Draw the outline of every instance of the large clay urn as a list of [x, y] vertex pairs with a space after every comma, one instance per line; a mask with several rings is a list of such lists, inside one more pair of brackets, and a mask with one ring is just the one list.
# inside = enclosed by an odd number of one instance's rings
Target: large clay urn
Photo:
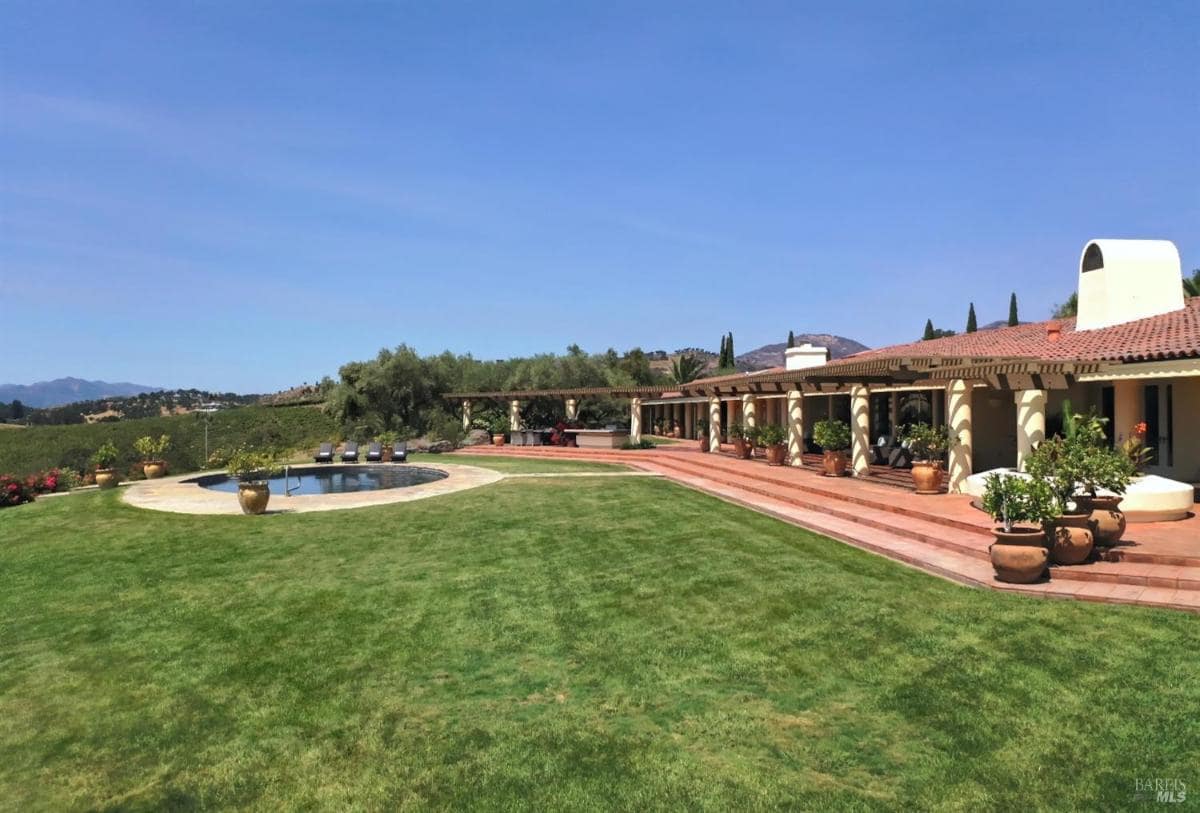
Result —
[[698, 439], [699, 444], [699, 448], [701, 452], [709, 452], [709, 439], [706, 437], [702, 437]]
[[270, 495], [269, 485], [264, 482], [245, 482], [238, 485], [238, 500], [244, 514], [265, 514]]
[[847, 466], [847, 454], [843, 451], [832, 451], [826, 450], [823, 454], [823, 472], [825, 476], [838, 477], [844, 476]]
[[1031, 583], [1041, 579], [1047, 568], [1049, 557], [1049, 551], [1046, 546], [1046, 535], [1044, 529], [1015, 527], [1010, 532], [998, 527], [992, 530], [996, 541], [989, 547], [990, 557], [998, 580], [1011, 583], [1024, 584]]
[[504, 434], [493, 434], [492, 439], [493, 445], [498, 446], [504, 446], [506, 438]]
[[785, 462], [787, 447], [782, 444], [776, 444], [766, 447], [766, 457], [768, 465], [773, 466], [782, 466]]
[[1089, 526], [1091, 515], [1087, 513], [1062, 514], [1052, 522], [1047, 524], [1045, 528], [1053, 560], [1056, 564], [1065, 565], [1082, 564], [1090, 555], [1095, 541]]
[[744, 438], [736, 436], [733, 440], [734, 451], [736, 456], [743, 459], [748, 459], [752, 456], [753, 448], [751, 444]]
[[941, 490], [944, 474], [941, 461], [915, 461], [912, 465], [911, 472], [915, 488], [916, 494], [938, 494]]
[[1119, 496], [1083, 496], [1075, 498], [1076, 503], [1081, 512], [1090, 511], [1090, 529], [1093, 534], [1095, 545], [1107, 547], [1115, 545], [1122, 537], [1126, 529], [1127, 523], [1125, 515], [1118, 509], [1123, 498]]
[[115, 469], [97, 469], [95, 473], [95, 479], [97, 486], [101, 489], [111, 489], [116, 487], [119, 482], [119, 477]]
[[166, 472], [166, 466], [164, 461], [149, 461], [143, 464], [143, 472], [147, 479], [155, 479], [163, 477]]

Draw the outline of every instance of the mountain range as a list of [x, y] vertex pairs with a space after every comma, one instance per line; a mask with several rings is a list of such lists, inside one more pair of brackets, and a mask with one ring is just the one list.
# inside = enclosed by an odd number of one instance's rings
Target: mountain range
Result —
[[67, 377], [28, 385], [10, 384], [0, 384], [0, 402], [7, 403], [19, 399], [26, 407], [43, 408], [83, 401], [98, 400], [111, 397], [129, 396], [158, 391], [164, 388], [124, 382], [110, 382]]

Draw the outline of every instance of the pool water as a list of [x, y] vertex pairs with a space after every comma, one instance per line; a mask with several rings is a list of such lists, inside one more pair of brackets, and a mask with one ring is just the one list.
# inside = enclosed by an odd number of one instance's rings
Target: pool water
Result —
[[[444, 471], [410, 466], [381, 464], [374, 466], [356, 466], [294, 467], [289, 470], [286, 489], [292, 495], [340, 494], [410, 487], [440, 480], [449, 476]], [[238, 491], [238, 481], [225, 475], [210, 475], [186, 481], [211, 490], [233, 493]], [[273, 495], [285, 495], [285, 482], [282, 474], [266, 480]]]

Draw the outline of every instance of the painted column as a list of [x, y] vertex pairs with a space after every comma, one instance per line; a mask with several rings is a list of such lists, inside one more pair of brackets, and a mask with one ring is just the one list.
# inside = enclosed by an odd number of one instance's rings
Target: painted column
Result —
[[711, 396], [708, 401], [709, 417], [709, 448], [711, 452], [719, 452], [720, 448], [721, 434], [721, 402], [720, 398], [716, 396]]
[[521, 423], [520, 400], [511, 400], [509, 408], [510, 431], [519, 431], [521, 428]]
[[1025, 470], [1027, 461], [1034, 447], [1045, 439], [1045, 417], [1047, 394], [1045, 390], [1023, 390], [1014, 394], [1017, 408], [1017, 468], [1021, 471]]
[[951, 437], [957, 436], [958, 441], [949, 451], [948, 488], [951, 493], [961, 493], [965, 480], [972, 472], [973, 443], [972, 438], [972, 387], [967, 381], [957, 379], [951, 382], [947, 391], [947, 423]]
[[756, 399], [754, 395], [750, 394], [746, 394], [742, 396], [742, 402], [743, 424], [748, 428], [754, 428], [757, 424], [757, 418]]
[[687, 403], [684, 407], [684, 427], [683, 425], [685, 439], [692, 440], [695, 436], [695, 414], [697, 405], [693, 403]]
[[852, 463], [854, 475], [858, 477], [864, 477], [868, 475], [870, 470], [870, 456], [869, 452], [870, 440], [869, 412], [870, 408], [868, 387], [856, 385], [851, 388], [851, 441]]
[[[1139, 381], [1118, 380], [1113, 382], [1114, 396], [1113, 437], [1118, 445], [1128, 439], [1135, 425], [1144, 420], [1144, 405], [1142, 391], [1143, 383]], [[1153, 446], [1157, 443], [1157, 439], [1147, 438], [1147, 444]]]
[[803, 439], [804, 435], [803, 398], [801, 392], [794, 390], [788, 393], [787, 398], [788, 420], [787, 419], [789, 460], [791, 466], [803, 466], [802, 456], [804, 449]]
[[568, 398], [565, 402], [565, 416], [567, 421], [576, 421], [578, 414], [578, 401], [574, 398]]
[[462, 402], [462, 423], [464, 432], [469, 431], [471, 422], [472, 402], [468, 399], [464, 399]]
[[631, 442], [636, 443], [640, 442], [642, 435], [642, 405], [640, 397], [632, 397], [631, 402], [630, 431], [630, 438]]

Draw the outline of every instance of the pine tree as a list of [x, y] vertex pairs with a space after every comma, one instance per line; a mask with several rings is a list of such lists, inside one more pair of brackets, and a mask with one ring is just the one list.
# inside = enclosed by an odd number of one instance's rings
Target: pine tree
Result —
[[936, 336], [931, 319], [927, 319], [922, 340], [930, 340], [935, 338]]
[[1010, 297], [1008, 321], [1008, 326], [1015, 326], [1019, 324], [1017, 301], [1015, 293], [1014, 291]]
[[977, 322], [973, 304], [974, 303], [970, 303], [966, 329], [965, 333], [972, 333], [977, 331]]
[[795, 340], [793, 331], [789, 330], [787, 342], [787, 348], [795, 348]]

